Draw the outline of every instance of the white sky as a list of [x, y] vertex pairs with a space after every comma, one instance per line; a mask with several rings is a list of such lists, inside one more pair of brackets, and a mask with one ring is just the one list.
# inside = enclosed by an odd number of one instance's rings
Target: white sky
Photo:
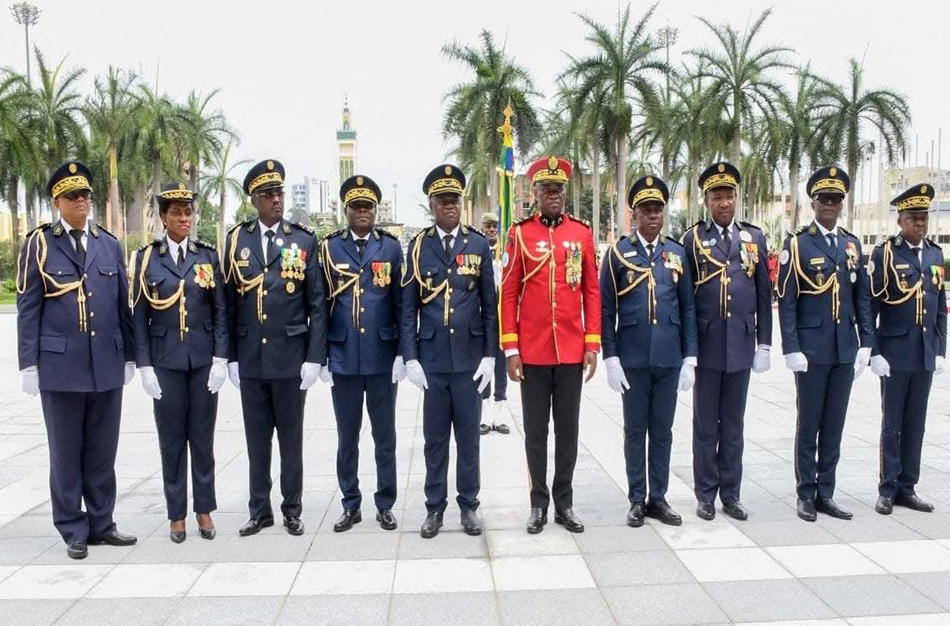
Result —
[[[336, 181], [335, 142], [344, 93], [348, 94], [358, 139], [358, 170], [376, 179], [388, 198], [397, 182], [399, 220], [421, 225], [421, 183], [428, 170], [445, 160], [448, 147], [441, 138], [442, 97], [450, 85], [468, 76], [440, 54], [441, 46], [454, 38], [475, 45], [481, 27], [493, 31], [517, 62], [527, 67], [543, 93], [553, 95], [555, 78], [566, 62], [564, 53], [583, 54], [588, 48], [576, 9], [613, 25], [619, 3], [597, 0], [581, 3], [481, 0], [469, 2], [396, 1], [290, 2], [282, 0], [225, 2], [166, 0], [161, 2], [86, 0], [33, 0], [44, 10], [30, 37], [53, 63], [68, 55], [67, 65], [82, 66], [89, 72], [83, 87], [90, 87], [92, 75], [105, 73], [109, 64], [135, 69], [153, 82], [159, 66], [159, 89], [181, 101], [191, 89], [222, 89], [216, 102], [242, 136], [237, 158], [278, 158], [286, 165], [289, 182], [302, 182], [304, 175]], [[685, 50], [713, 40], [695, 16], [701, 14], [717, 22], [729, 21], [739, 28], [766, 7], [775, 6], [759, 41], [786, 45], [796, 51], [793, 60], [811, 60], [813, 70], [838, 81], [845, 81], [848, 57], [866, 54], [866, 83], [871, 87], [887, 85], [908, 95], [921, 143], [920, 161], [942, 124], [946, 132], [942, 163], [950, 166], [950, 125], [946, 111], [949, 73], [946, 52], [950, 5], [942, 2], [911, 0], [902, 2], [797, 0], [793, 2], [665, 0], [658, 7], [653, 29], [669, 23], [681, 29], [671, 60], [677, 62]], [[0, 65], [24, 70], [23, 30], [6, 11], [0, 18]], [[650, 4], [633, 2], [632, 13], [638, 17]]]

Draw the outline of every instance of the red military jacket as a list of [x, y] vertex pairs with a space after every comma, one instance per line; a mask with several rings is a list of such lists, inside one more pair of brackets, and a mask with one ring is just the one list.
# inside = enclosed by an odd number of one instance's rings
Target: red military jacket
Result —
[[601, 305], [592, 230], [585, 222], [564, 214], [552, 221], [536, 213], [512, 226], [507, 239], [501, 290], [502, 326], [501, 344], [504, 350], [517, 348], [525, 365], [549, 365], [582, 363], [585, 351], [599, 352], [601, 340]]

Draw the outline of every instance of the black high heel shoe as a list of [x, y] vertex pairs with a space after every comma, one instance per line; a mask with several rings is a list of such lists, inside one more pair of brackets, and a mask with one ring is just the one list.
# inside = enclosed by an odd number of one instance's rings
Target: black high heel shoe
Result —
[[[169, 534], [170, 538], [173, 543], [179, 544], [183, 543], [186, 539], [187, 535], [186, 530], [176, 531], [171, 529]], [[173, 520], [173, 522], [182, 521], [183, 523], [183, 520]]]
[[206, 527], [202, 527], [199, 519], [196, 513], [196, 520], [198, 520], [199, 532], [200, 536], [204, 539], [209, 540], [213, 540], [216, 535], [216, 530], [214, 526]]

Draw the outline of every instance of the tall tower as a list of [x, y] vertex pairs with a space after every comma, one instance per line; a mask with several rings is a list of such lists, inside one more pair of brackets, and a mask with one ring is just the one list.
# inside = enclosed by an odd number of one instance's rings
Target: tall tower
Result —
[[341, 183], [354, 174], [356, 170], [357, 138], [357, 133], [352, 127], [350, 121], [350, 112], [346, 96], [344, 96], [344, 105], [342, 113], [343, 126], [336, 132], [336, 136], [338, 147], [338, 159], [339, 179]]

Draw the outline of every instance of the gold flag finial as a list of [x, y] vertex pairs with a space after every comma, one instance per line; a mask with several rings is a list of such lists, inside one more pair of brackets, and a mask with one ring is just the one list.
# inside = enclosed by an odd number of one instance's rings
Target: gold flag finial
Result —
[[497, 132], [502, 133], [507, 136], [511, 135], [513, 128], [511, 124], [511, 119], [514, 114], [514, 110], [512, 106], [510, 96], [508, 102], [503, 112], [505, 118], [503, 125], [497, 128]]

